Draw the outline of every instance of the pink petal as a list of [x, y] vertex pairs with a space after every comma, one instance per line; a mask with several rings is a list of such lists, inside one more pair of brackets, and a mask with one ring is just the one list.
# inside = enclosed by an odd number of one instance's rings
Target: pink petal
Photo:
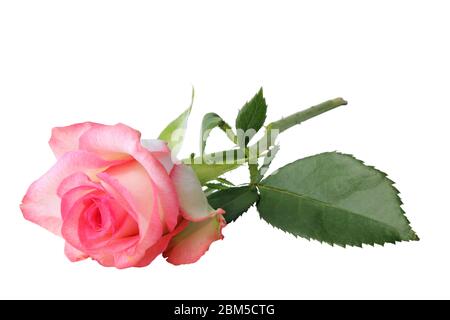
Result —
[[92, 259], [96, 261], [100, 264], [105, 267], [114, 267], [115, 265], [114, 256], [112, 255], [105, 255], [103, 256], [99, 256], [91, 257]]
[[225, 221], [221, 215], [217, 215], [215, 216], [200, 222], [192, 222], [181, 232], [171, 240], [167, 249], [162, 255], [166, 257], [168, 262], [177, 265], [194, 263], [200, 259], [209, 248], [214, 241], [223, 239], [221, 231], [225, 225]]
[[136, 161], [131, 165], [117, 167], [110, 171], [101, 173], [98, 175], [101, 180], [104, 187], [119, 204], [134, 217], [139, 227], [139, 232], [142, 236], [142, 240], [148, 247], [154, 244], [162, 236], [163, 230], [160, 217], [160, 209], [158, 201], [158, 196], [152, 182], [148, 177], [146, 173]]
[[69, 212], [65, 214], [61, 229], [61, 234], [68, 244], [80, 251], [85, 252], [86, 250], [80, 238], [80, 228], [79, 224], [82, 216], [84, 212], [90, 208], [92, 204], [89, 200], [92, 196], [88, 194], [83, 197], [78, 199], [73, 205]]
[[119, 204], [123, 208], [137, 221], [139, 220], [139, 214], [135, 204], [132, 196], [128, 190], [122, 185], [120, 183], [118, 180], [106, 173], [99, 173], [98, 176], [103, 187], [109, 195], [111, 195]]
[[112, 160], [121, 160], [129, 157], [134, 153], [137, 144], [140, 144], [141, 133], [123, 124], [118, 124], [113, 126], [98, 126], [86, 131], [79, 139], [79, 145], [80, 149], [92, 152], [100, 156], [105, 159]]
[[155, 140], [147, 139], [141, 141], [143, 147], [152, 152], [152, 154], [163, 166], [169, 175], [173, 168], [174, 164], [172, 158], [171, 150], [168, 148], [167, 143], [161, 140]]
[[172, 162], [172, 157], [170, 152], [166, 153], [157, 152], [153, 152], [152, 154], [161, 164], [168, 174], [170, 174], [173, 169], [175, 165], [173, 161]]
[[144, 267], [148, 265], [158, 256], [166, 249], [173, 237], [177, 235], [187, 227], [189, 223], [187, 220], [183, 220], [180, 224], [175, 230], [168, 234], [164, 236], [153, 246], [146, 251], [145, 255], [139, 263], [134, 267]]
[[126, 262], [128, 267], [135, 263], [130, 261], [135, 261], [137, 260], [133, 257], [131, 257], [131, 260], [129, 255], [125, 253], [127, 250], [131, 249], [131, 252], [133, 252], [136, 245], [139, 241], [139, 236], [132, 236], [124, 238], [118, 239], [114, 239], [110, 241], [103, 246], [98, 248], [93, 249], [89, 248], [88, 253], [89, 251], [90, 256], [97, 260], [108, 255], [114, 256], [114, 266], [119, 268], [121, 264], [121, 260]]
[[133, 156], [145, 169], [154, 183], [158, 191], [157, 192], [159, 199], [160, 208], [164, 211], [164, 221], [169, 232], [173, 231], [177, 225], [180, 211], [179, 208], [178, 197], [173, 182], [162, 164], [156, 159], [155, 159], [151, 153], [139, 144]]
[[148, 150], [152, 152], [158, 152], [165, 153], [169, 153], [170, 151], [169, 146], [168, 148], [167, 143], [161, 140], [155, 139], [142, 139], [141, 142], [142, 146], [144, 147]]
[[[120, 267], [128, 263], [125, 267], [131, 266], [142, 258], [143, 254], [136, 253], [136, 246], [140, 240], [136, 226], [136, 222], [125, 213], [125, 217], [121, 218], [122, 207], [114, 206], [114, 199], [109, 199], [107, 194], [100, 194], [96, 191], [78, 199], [64, 218], [62, 226], [62, 234], [66, 241], [68, 248], [72, 248], [89, 256], [103, 265]], [[105, 231], [92, 232], [89, 222], [89, 211], [96, 210], [97, 205], [103, 204], [95, 204], [103, 198], [114, 212], [107, 212], [108, 216], [102, 216], [106, 222]], [[76, 259], [71, 254], [73, 250], [66, 253], [71, 260]], [[77, 190], [77, 187], [64, 195], [64, 197]], [[116, 221], [116, 217], [122, 220], [123, 221]]]
[[61, 216], [63, 220], [70, 211], [74, 204], [81, 198], [85, 196], [85, 195], [94, 191], [104, 191], [101, 184], [93, 182], [87, 175], [81, 172], [77, 172], [64, 179], [59, 186], [57, 190], [57, 194], [61, 199]]
[[82, 134], [91, 128], [97, 126], [102, 126], [102, 125], [90, 122], [86, 122], [84, 123], [80, 123], [64, 127], [56, 127], [52, 129], [52, 134], [49, 143], [52, 150], [57, 158], [61, 157], [65, 153], [72, 151], [75, 151], [79, 149], [79, 139]]
[[[136, 220], [143, 219], [143, 222], [146, 226], [153, 212], [152, 210], [155, 206], [154, 202], [158, 200], [154, 184], [144, 168], [137, 161], [130, 161], [128, 163], [112, 167], [98, 175], [103, 182], [105, 177], [114, 179], [117, 183], [115, 185], [120, 184], [119, 190], [126, 190], [126, 194], [128, 195], [128, 203], [134, 212], [138, 215]], [[123, 197], [125, 192], [121, 192]], [[158, 213], [159, 209], [155, 212]]]
[[[164, 166], [153, 156], [152, 152], [144, 148], [141, 143], [139, 132], [123, 124], [119, 124], [114, 126], [106, 126], [93, 128], [84, 133], [80, 139], [80, 148], [84, 150], [91, 151], [96, 153], [107, 159], [122, 159], [127, 156], [131, 156], [143, 166], [156, 187], [161, 207], [164, 211], [164, 220], [169, 231], [173, 231], [178, 222], [179, 210], [176, 192], [172, 182]], [[159, 144], [158, 148], [165, 152], [168, 151]]]
[[[91, 199], [90, 198], [91, 206], [86, 210], [85, 210], [78, 221], [78, 234], [85, 250], [85, 251], [90, 253], [92, 250], [99, 249], [103, 250], [104, 247], [107, 246], [119, 225], [119, 222], [115, 219], [116, 213], [111, 210], [110, 202], [114, 202], [114, 200], [109, 198], [107, 195], [98, 195], [100, 196], [93, 195]], [[122, 216], [123, 209], [119, 207], [120, 216]]]
[[64, 220], [70, 212], [75, 204], [82, 198], [84, 198], [88, 195], [91, 194], [95, 194], [96, 189], [93, 188], [88, 186], [79, 186], [81, 187], [74, 188], [70, 190], [63, 195], [62, 194], [60, 209], [61, 207], [61, 218]]
[[210, 217], [216, 214], [210, 207], [203, 191], [200, 183], [194, 171], [189, 167], [185, 165], [176, 165], [171, 173], [171, 177], [178, 195], [180, 205], [184, 218], [191, 221], [201, 221]]
[[57, 190], [57, 193], [59, 197], [61, 197], [66, 193], [71, 190], [75, 188], [84, 187], [92, 189], [98, 189], [102, 190], [102, 188], [100, 184], [92, 181], [85, 173], [81, 172], [77, 172], [73, 174], [64, 179], [59, 186]]
[[89, 257], [87, 254], [73, 247], [69, 244], [66, 241], [64, 250], [65, 254], [70, 261], [75, 262], [83, 260]]
[[57, 163], [43, 176], [31, 185], [22, 201], [21, 209], [25, 218], [41, 226], [60, 236], [62, 222], [61, 217], [61, 201], [57, 194], [58, 187], [64, 179], [77, 172], [84, 172], [89, 175], [95, 174], [99, 170], [108, 166], [109, 162], [103, 160], [91, 153], [83, 151], [67, 152], [62, 157], [58, 159]]
[[[163, 228], [160, 217], [160, 207], [157, 193], [156, 195], [154, 186], [149, 189], [152, 192], [151, 199], [148, 199], [148, 191], [145, 191], [143, 195], [147, 195], [147, 198], [141, 198], [142, 194], [138, 193], [143, 190], [137, 192], [136, 197], [121, 183], [132, 183], [135, 179], [129, 179], [133, 174], [129, 173], [128, 177], [125, 173], [113, 172], [117, 177], [105, 172], [98, 175], [109, 194], [113, 196], [116, 201], [131, 214], [135, 217], [138, 224], [140, 238], [136, 246], [130, 248], [123, 252], [118, 252], [114, 257], [114, 266], [118, 268], [124, 268], [133, 266], [141, 260], [145, 254], [148, 248], [156, 244], [162, 236], [163, 232]], [[147, 176], [138, 170], [134, 173], [139, 176], [138, 179], [143, 179]], [[104, 265], [106, 264], [105, 259], [95, 259]], [[132, 191], [135, 187], [139, 188], [139, 183], [136, 183], [136, 186], [130, 187]], [[106, 262], [112, 262], [108, 258]]]

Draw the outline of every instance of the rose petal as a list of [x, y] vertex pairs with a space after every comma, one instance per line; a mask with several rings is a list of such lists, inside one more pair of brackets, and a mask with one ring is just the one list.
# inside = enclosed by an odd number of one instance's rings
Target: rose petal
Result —
[[132, 203], [134, 207], [133, 210], [139, 213], [139, 218], [147, 219], [145, 220], [148, 221], [152, 213], [152, 209], [154, 206], [154, 202], [158, 200], [157, 197], [154, 183], [149, 176], [144, 168], [136, 161], [132, 161], [122, 165], [113, 167], [100, 174], [99, 177], [105, 177], [106, 174], [119, 182], [121, 186], [125, 189], [132, 199]]
[[101, 155], [105, 158], [110, 159], [119, 159], [129, 155], [137, 161], [143, 166], [158, 190], [157, 193], [159, 197], [161, 206], [164, 210], [165, 222], [169, 231], [173, 231], [178, 221], [179, 208], [175, 189], [172, 182], [163, 165], [153, 156], [152, 152], [144, 148], [141, 143], [139, 132], [123, 124], [118, 124], [114, 126], [95, 127], [84, 133], [80, 139], [80, 148], [84, 150], [91, 151]]
[[89, 257], [87, 254], [73, 247], [68, 243], [66, 241], [64, 249], [65, 254], [70, 261], [75, 262], [83, 260]]
[[65, 214], [61, 229], [61, 234], [68, 244], [80, 251], [85, 252], [86, 250], [80, 238], [79, 228], [80, 230], [79, 224], [82, 216], [92, 205], [91, 199], [91, 195], [89, 193], [83, 197], [78, 199], [73, 205], [69, 212]]
[[100, 192], [94, 192], [99, 190], [88, 186], [79, 186], [81, 187], [74, 188], [70, 190], [63, 195], [61, 199], [61, 206], [60, 204], [61, 212], [61, 218], [64, 220], [70, 212], [75, 204], [82, 198], [85, 198], [86, 195], [91, 194], [97, 193], [98, 194]]
[[141, 142], [142, 146], [146, 148], [148, 150], [152, 152], [156, 152], [167, 153], [171, 151], [167, 145], [167, 143], [161, 140], [155, 139], [142, 139]]
[[22, 201], [21, 209], [25, 218], [41, 226], [60, 236], [62, 222], [61, 217], [61, 201], [57, 194], [58, 187], [64, 179], [73, 174], [80, 171], [88, 174], [95, 174], [101, 168], [106, 168], [110, 163], [99, 158], [95, 155], [91, 153], [83, 151], [66, 152], [47, 173], [31, 185]]
[[173, 237], [180, 233], [182, 231], [188, 226], [189, 222], [184, 219], [177, 227], [174, 231], [164, 236], [153, 246], [146, 251], [145, 255], [138, 264], [134, 265], [137, 267], [144, 267], [148, 265], [158, 256], [166, 249]]
[[81, 172], [77, 172], [73, 174], [64, 179], [58, 187], [57, 192], [57, 196], [61, 197], [66, 193], [75, 188], [84, 187], [92, 189], [97, 189], [102, 190], [102, 188], [100, 184], [92, 181], [85, 173]]
[[103, 187], [98, 183], [94, 182], [85, 174], [81, 172], [77, 172], [64, 179], [59, 186], [57, 190], [57, 194], [61, 199], [61, 216], [63, 220], [73, 206], [80, 198], [85, 196], [85, 195], [94, 191], [104, 191]]
[[178, 199], [174, 184], [162, 164], [147, 150], [140, 145], [139, 144], [133, 156], [145, 169], [156, 186], [159, 199], [160, 208], [164, 211], [164, 221], [169, 232], [173, 231], [177, 225], [180, 213]]
[[[114, 202], [114, 200], [104, 194], [99, 196], [93, 195], [91, 199], [91, 206], [83, 212], [78, 222], [78, 233], [86, 252], [91, 252], [91, 249], [103, 249], [110, 241], [115, 232], [116, 228], [118, 228], [119, 224], [115, 217], [116, 215], [111, 208], [110, 203]], [[118, 207], [120, 216], [122, 216], [123, 209], [117, 205], [114, 207]]]
[[[136, 246], [127, 250], [127, 251], [118, 253], [114, 258], [114, 266], [118, 268], [126, 268], [134, 265], [142, 259], [145, 254], [147, 249], [155, 244], [162, 237], [163, 231], [163, 227], [160, 218], [160, 208], [158, 198], [154, 188], [150, 189], [153, 191], [152, 198], [152, 207], [140, 207], [144, 202], [140, 203], [120, 181], [108, 173], [105, 172], [98, 175], [109, 194], [113, 196], [115, 200], [131, 214], [135, 217], [138, 223], [140, 238]], [[134, 181], [130, 180], [124, 179], [125, 183]], [[98, 261], [105, 265], [105, 261]]]
[[[138, 261], [144, 254], [135, 254], [136, 246], [140, 239], [138, 233], [136, 222], [132, 219], [123, 210], [121, 206], [114, 205], [115, 201], [106, 194], [102, 194], [96, 191], [79, 198], [74, 204], [63, 220], [62, 229], [62, 234], [69, 246], [77, 250], [84, 253], [105, 266], [115, 266], [120, 267], [116, 261], [125, 261], [130, 263], [124, 267], [131, 266]], [[102, 211], [102, 220], [106, 221], [105, 229], [97, 232], [93, 230], [89, 220], [90, 212], [92, 213], [96, 210]], [[77, 190], [77, 187], [65, 194], [65, 196]], [[106, 205], [110, 208], [100, 208]], [[104, 214], [109, 214], [109, 216], [104, 216]], [[70, 260], [74, 257], [69, 256]]]
[[224, 218], [220, 214], [200, 222], [192, 222], [181, 232], [171, 240], [166, 251], [162, 255], [166, 257], [168, 262], [177, 265], [194, 263], [200, 259], [209, 248], [214, 241], [224, 239], [221, 231], [225, 224]]
[[194, 171], [189, 167], [185, 165], [176, 165], [170, 174], [178, 194], [180, 207], [184, 218], [191, 221], [201, 221], [210, 217], [216, 214], [216, 212], [210, 208], [206, 197], [203, 191], [200, 183]]
[[172, 170], [174, 166], [174, 163], [172, 159], [172, 155], [170, 150], [167, 145], [164, 141], [158, 140], [145, 139], [141, 141], [143, 147], [152, 152], [153, 156], [163, 165], [169, 175]]
[[126, 165], [119, 166], [98, 175], [101, 180], [104, 187], [122, 207], [134, 217], [139, 227], [139, 231], [142, 236], [142, 240], [149, 246], [153, 245], [161, 236], [163, 232], [163, 228], [161, 223], [158, 197], [155, 187], [143, 168], [139, 163], [134, 161]]
[[79, 149], [79, 139], [82, 134], [91, 128], [97, 126], [103, 126], [100, 124], [89, 122], [80, 123], [64, 127], [56, 127], [52, 129], [52, 134], [49, 143], [52, 150], [57, 158], [61, 157], [65, 153], [72, 151], [75, 151]]
[[125, 125], [120, 123], [111, 127], [106, 125], [93, 127], [82, 134], [79, 140], [79, 145], [80, 149], [92, 152], [108, 160], [120, 160], [128, 158], [134, 153], [137, 144], [140, 144], [140, 132]]

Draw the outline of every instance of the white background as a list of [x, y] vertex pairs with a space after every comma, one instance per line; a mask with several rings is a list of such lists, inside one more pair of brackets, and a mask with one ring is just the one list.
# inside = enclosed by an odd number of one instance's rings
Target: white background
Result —
[[[0, 298], [211, 298], [450, 298], [450, 241], [449, 182], [450, 50], [448, 36], [450, 25], [448, 1], [359, 1], [154, 1], [0, 1], [0, 91], [1, 129]], [[189, 105], [191, 85], [195, 86], [197, 95], [184, 154], [197, 150], [199, 125], [204, 112], [215, 111], [232, 123], [239, 107], [263, 85], [269, 108], [269, 121], [331, 98], [343, 95], [351, 104], [282, 134], [280, 154], [273, 167], [319, 152], [337, 150], [353, 154], [389, 174], [402, 192], [406, 212], [422, 241], [374, 247], [343, 249], [295, 238], [274, 229], [259, 219], [254, 209], [237, 222], [224, 230], [225, 240], [214, 244], [205, 257], [194, 265], [174, 267], [160, 258], [147, 268], [120, 270], [104, 268], [91, 261], [71, 263], [63, 255], [63, 241], [22, 218], [19, 205], [27, 187], [54, 163], [53, 156], [47, 144], [51, 128], [87, 120], [111, 124], [122, 122], [141, 130], [146, 138], [156, 137], [162, 128]], [[218, 131], [210, 144], [210, 148], [226, 142]], [[233, 174], [243, 181], [247, 172]]]

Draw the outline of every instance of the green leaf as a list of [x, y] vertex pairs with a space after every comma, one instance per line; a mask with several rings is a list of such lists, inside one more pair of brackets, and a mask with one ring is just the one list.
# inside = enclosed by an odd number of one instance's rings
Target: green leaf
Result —
[[402, 203], [392, 181], [388, 179], [384, 173], [366, 165], [352, 156], [339, 153], [332, 152], [317, 155], [299, 160], [284, 167], [261, 182], [258, 186], [260, 193], [260, 200], [258, 204], [258, 209], [262, 218], [274, 226], [297, 236], [314, 239], [331, 244], [356, 246], [380, 244], [419, 239], [410, 226], [401, 207]]
[[[260, 130], [264, 124], [266, 117], [267, 109], [267, 105], [263, 95], [263, 89], [261, 88], [257, 94], [248, 102], [244, 106], [239, 112], [236, 121], [236, 128], [243, 131], [247, 135], [241, 138], [239, 132], [237, 137], [241, 140], [245, 138], [245, 141], [239, 141], [241, 146], [243, 142], [246, 146], [255, 133]], [[247, 130], [255, 130], [252, 132]]]
[[230, 140], [236, 143], [236, 139], [235, 135], [232, 131], [231, 127], [218, 115], [215, 113], [209, 113], [204, 116], [202, 123], [200, 139], [201, 139], [201, 153], [203, 155], [206, 144], [208, 138], [210, 133], [213, 129], [217, 127], [221, 129], [222, 131], [226, 133]]
[[190, 164], [190, 165], [196, 174], [201, 184], [204, 185], [208, 182], [216, 179], [225, 173], [237, 168], [242, 164]]
[[208, 201], [211, 206], [216, 209], [220, 208], [224, 209], [226, 213], [224, 217], [228, 223], [235, 221], [239, 217], [251, 207], [254, 203], [258, 201], [258, 194], [256, 189], [249, 186], [245, 186], [241, 187], [237, 187], [231, 188], [224, 190], [218, 191], [208, 196]]
[[159, 139], [167, 142], [170, 149], [172, 150], [175, 148], [180, 148], [183, 141], [184, 133], [186, 129], [189, 116], [192, 109], [194, 98], [195, 92], [193, 87], [192, 90], [191, 105], [179, 116], [168, 125], [159, 135]]

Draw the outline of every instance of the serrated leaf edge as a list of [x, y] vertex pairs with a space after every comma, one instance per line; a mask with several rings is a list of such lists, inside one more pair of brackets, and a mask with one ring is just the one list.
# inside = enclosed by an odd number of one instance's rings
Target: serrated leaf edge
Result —
[[[257, 204], [259, 200], [259, 194], [257, 191], [256, 196], [257, 194], [257, 199], [251, 204], [242, 211], [237, 218], [227, 223], [228, 224], [235, 222], [252, 207], [256, 205], [254, 204]], [[252, 189], [248, 188], [246, 192], [241, 194], [235, 198], [234, 198], [230, 201], [229, 201], [225, 204], [228, 204], [243, 196], [248, 192], [252, 192]], [[243, 187], [245, 186], [241, 186], [239, 187]], [[226, 216], [226, 213], [225, 214]]]
[[[306, 236], [294, 234], [290, 232], [284, 230], [278, 227], [273, 225], [259, 215], [260, 219], [267, 223], [269, 225], [276, 229], [280, 230], [287, 234], [292, 235], [297, 238], [303, 238], [309, 241], [316, 241], [322, 244], [325, 243], [333, 247], [337, 246], [345, 248], [348, 247], [355, 247], [364, 248], [364, 246], [370, 246], [374, 247], [377, 245], [383, 247], [386, 243], [395, 244], [402, 242], [420, 241], [420, 239], [415, 231], [412, 229], [410, 221], [407, 217], [406, 213], [402, 207], [403, 203], [400, 196], [400, 192], [395, 186], [395, 182], [388, 177], [387, 173], [384, 172], [374, 167], [375, 166], [366, 165], [365, 162], [357, 158], [353, 155], [344, 153], [337, 151], [333, 151], [331, 152], [325, 152], [318, 154], [299, 159], [288, 164], [282, 167], [284, 168], [297, 162], [303, 160], [313, 157], [330, 153], [331, 154], [333, 153], [349, 157], [363, 165], [370, 168], [383, 176], [390, 184], [392, 188], [395, 193], [395, 198], [397, 201], [402, 214], [403, 220], [404, 218], [409, 228], [411, 234], [411, 238], [406, 240], [402, 240], [386, 241], [382, 243], [375, 242], [363, 243], [356, 245], [342, 244], [319, 240]], [[268, 178], [277, 174], [278, 170], [270, 175], [266, 177], [263, 181]], [[311, 199], [319, 202], [324, 203], [324, 202], [311, 198]], [[257, 186], [258, 188], [261, 184], [260, 182]], [[256, 207], [260, 201], [256, 202]], [[370, 219], [378, 222], [380, 222], [376, 220]]]

